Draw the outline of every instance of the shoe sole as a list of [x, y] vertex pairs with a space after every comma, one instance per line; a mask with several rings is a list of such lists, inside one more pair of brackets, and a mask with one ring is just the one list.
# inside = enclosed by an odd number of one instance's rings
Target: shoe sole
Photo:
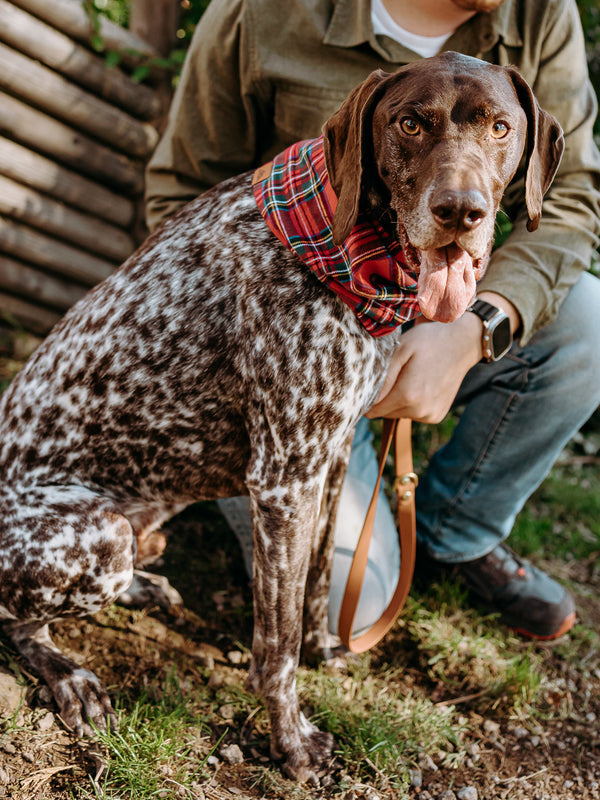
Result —
[[564, 635], [573, 628], [576, 620], [576, 613], [573, 612], [567, 616], [561, 625], [557, 630], [550, 634], [543, 635], [532, 632], [522, 628], [509, 626], [513, 631], [527, 638], [543, 641], [550, 641], [558, 638]]

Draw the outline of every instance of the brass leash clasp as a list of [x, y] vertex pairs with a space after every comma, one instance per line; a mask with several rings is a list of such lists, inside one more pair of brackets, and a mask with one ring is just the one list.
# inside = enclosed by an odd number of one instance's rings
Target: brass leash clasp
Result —
[[[395, 478], [393, 486], [394, 491], [398, 494], [399, 499], [406, 501], [411, 498], [414, 490], [418, 485], [419, 480], [417, 474], [412, 472], [400, 475]], [[410, 484], [412, 484], [412, 488], [406, 488]]]

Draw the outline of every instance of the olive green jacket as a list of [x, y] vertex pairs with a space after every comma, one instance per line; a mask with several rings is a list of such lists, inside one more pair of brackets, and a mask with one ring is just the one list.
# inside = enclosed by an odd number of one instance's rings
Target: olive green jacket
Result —
[[[377, 67], [389, 72], [421, 57], [389, 38], [373, 34], [368, 0], [212, 0], [196, 31], [171, 108], [168, 125], [147, 170], [147, 219], [150, 230], [189, 200], [221, 180], [260, 165], [294, 141], [319, 135], [322, 125], [356, 85]], [[574, 0], [507, 0], [496, 12], [478, 14], [454, 32], [445, 47], [501, 65], [515, 64], [532, 87], [542, 107], [557, 117], [565, 132], [566, 148], [559, 173], [546, 197], [540, 227], [534, 234], [526, 231], [522, 169], [518, 172], [504, 197], [504, 207], [514, 224], [507, 241], [494, 252], [481, 287], [498, 292], [514, 303], [522, 318], [521, 342], [525, 342], [536, 330], [553, 319], [568, 290], [590, 264], [591, 253], [600, 238], [600, 157], [591, 133], [598, 105], [588, 76], [581, 24]]]

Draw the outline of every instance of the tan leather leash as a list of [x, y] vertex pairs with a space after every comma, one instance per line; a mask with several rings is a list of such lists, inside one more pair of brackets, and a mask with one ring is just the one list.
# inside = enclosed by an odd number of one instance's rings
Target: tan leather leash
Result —
[[[400, 420], [384, 419], [379, 460], [379, 471], [377, 481], [351, 565], [339, 614], [338, 634], [346, 648], [355, 653], [364, 652], [376, 644], [392, 626], [405, 603], [413, 577], [416, 553], [416, 521], [414, 492], [419, 480], [413, 471], [411, 439], [411, 420]], [[398, 516], [400, 547], [400, 570], [398, 582], [393, 597], [380, 617], [367, 631], [352, 640], [353, 625], [367, 566], [369, 547], [374, 525], [378, 497], [385, 463], [393, 440], [394, 444], [395, 477], [394, 486], [398, 499]]]

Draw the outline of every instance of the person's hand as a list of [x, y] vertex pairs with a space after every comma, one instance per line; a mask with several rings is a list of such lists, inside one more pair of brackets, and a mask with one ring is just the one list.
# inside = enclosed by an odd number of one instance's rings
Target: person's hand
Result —
[[[380, 417], [405, 418], [428, 423], [439, 423], [449, 411], [466, 373], [482, 358], [482, 321], [475, 313], [467, 312], [456, 321], [448, 324], [427, 321], [421, 317], [414, 327], [402, 335], [400, 343], [393, 355], [386, 379], [377, 399], [365, 416], [371, 418]], [[498, 295], [486, 293], [480, 296], [509, 313], [513, 333], [519, 327], [520, 319], [513, 305]]]

